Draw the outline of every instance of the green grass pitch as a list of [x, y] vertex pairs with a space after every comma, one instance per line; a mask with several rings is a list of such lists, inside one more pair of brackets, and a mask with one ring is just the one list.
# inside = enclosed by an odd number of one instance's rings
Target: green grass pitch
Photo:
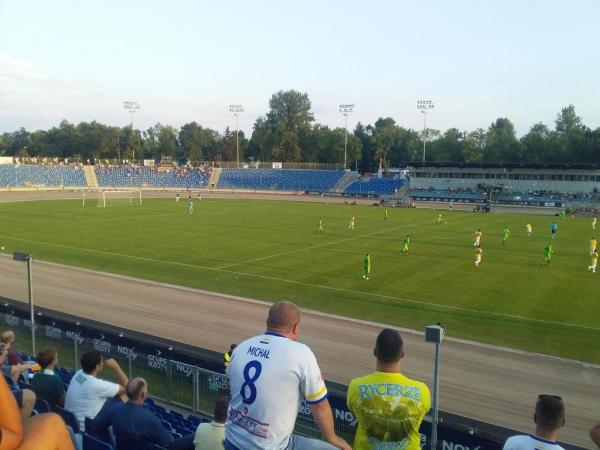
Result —
[[[306, 308], [417, 329], [434, 322], [445, 323], [449, 335], [500, 345], [600, 363], [600, 297], [600, 274], [589, 273], [589, 241], [593, 234], [590, 219], [568, 218], [560, 222], [551, 267], [541, 265], [544, 246], [549, 242], [552, 217], [509, 214], [479, 214], [443, 211], [444, 224], [436, 224], [437, 212], [430, 209], [389, 209], [389, 219], [384, 221], [384, 210], [379, 207], [280, 201], [195, 199], [194, 214], [188, 214], [186, 198], [177, 203], [172, 199], [145, 199], [142, 206], [118, 205], [97, 209], [95, 199], [82, 208], [81, 201], [55, 201], [0, 204], [0, 242], [6, 254], [15, 251], [31, 252], [35, 258], [271, 301], [291, 300]], [[479, 227], [483, 232], [483, 261], [479, 269], [474, 266], [473, 232]], [[372, 270], [369, 281], [361, 278], [365, 253], [371, 254]], [[402, 240], [407, 233], [411, 236], [410, 255], [401, 257]], [[509, 225], [512, 235], [506, 246], [502, 246], [502, 229]], [[323, 217], [324, 233], [315, 233], [319, 217]], [[526, 236], [525, 224], [533, 223], [534, 236]], [[356, 217], [355, 231], [348, 230], [351, 215]]]

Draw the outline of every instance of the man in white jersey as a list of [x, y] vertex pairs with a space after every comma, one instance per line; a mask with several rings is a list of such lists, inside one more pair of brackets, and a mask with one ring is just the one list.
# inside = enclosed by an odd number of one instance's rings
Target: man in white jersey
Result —
[[563, 401], [560, 397], [552, 395], [539, 395], [534, 414], [534, 421], [536, 425], [536, 429], [535, 434], [519, 435], [508, 438], [502, 450], [565, 450], [557, 442], [558, 433], [560, 428], [565, 425], [565, 410]]
[[[309, 347], [296, 341], [300, 330], [300, 312], [297, 306], [290, 302], [280, 302], [271, 306], [267, 317], [267, 332], [247, 340], [238, 345], [233, 352], [228, 370], [231, 396], [225, 434], [225, 450], [273, 450], [338, 449], [351, 450], [350, 446], [335, 434], [332, 412], [327, 397], [327, 390], [315, 357]], [[309, 406], [326, 442], [310, 439], [292, 434], [299, 409], [304, 399]]]

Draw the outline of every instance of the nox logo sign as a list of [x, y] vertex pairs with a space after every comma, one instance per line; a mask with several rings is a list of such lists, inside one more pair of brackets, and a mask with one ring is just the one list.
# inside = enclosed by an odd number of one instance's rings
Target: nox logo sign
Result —
[[481, 446], [470, 447], [465, 445], [457, 444], [443, 440], [442, 447], [443, 450], [482, 450]]
[[127, 358], [133, 361], [137, 358], [138, 354], [134, 351], [136, 347], [130, 347], [119, 345], [117, 345], [117, 352], [123, 355]]
[[347, 410], [343, 410], [335, 408], [335, 419], [337, 420], [341, 420], [347, 423], [352, 427], [355, 427], [358, 419], [351, 412]]
[[71, 330], [67, 330], [65, 334], [67, 338], [77, 342], [77, 344], [81, 344], [83, 341], [84, 340], [80, 332], [73, 331]]
[[180, 363], [176, 363], [176, 371], [182, 373], [187, 377], [191, 376], [194, 370], [194, 367], [186, 364]]
[[[26, 319], [22, 321], [26, 328], [31, 328], [31, 321]], [[34, 325], [34, 330], [37, 330], [39, 326], [36, 322]]]
[[102, 334], [100, 334], [100, 339], [93, 339], [94, 349], [101, 352], [106, 353], [110, 353], [111, 349], [111, 343], [107, 341], [104, 340], [105, 336]]

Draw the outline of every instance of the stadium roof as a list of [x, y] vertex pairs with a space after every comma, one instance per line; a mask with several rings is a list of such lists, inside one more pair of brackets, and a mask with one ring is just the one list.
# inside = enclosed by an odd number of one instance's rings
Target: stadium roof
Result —
[[550, 163], [502, 162], [471, 163], [465, 162], [407, 162], [405, 166], [416, 168], [468, 168], [491, 169], [497, 168], [516, 169], [551, 169], [574, 170], [600, 170], [600, 164], [596, 163]]

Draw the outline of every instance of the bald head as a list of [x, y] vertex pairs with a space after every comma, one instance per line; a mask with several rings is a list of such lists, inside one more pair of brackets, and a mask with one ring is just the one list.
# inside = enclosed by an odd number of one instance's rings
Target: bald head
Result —
[[147, 384], [144, 378], [134, 378], [130, 380], [126, 387], [126, 394], [130, 401], [135, 402], [143, 402], [143, 395], [146, 391]]
[[293, 302], [283, 301], [274, 304], [270, 307], [267, 322], [267, 329], [273, 331], [284, 333], [292, 332], [300, 321], [300, 310]]

